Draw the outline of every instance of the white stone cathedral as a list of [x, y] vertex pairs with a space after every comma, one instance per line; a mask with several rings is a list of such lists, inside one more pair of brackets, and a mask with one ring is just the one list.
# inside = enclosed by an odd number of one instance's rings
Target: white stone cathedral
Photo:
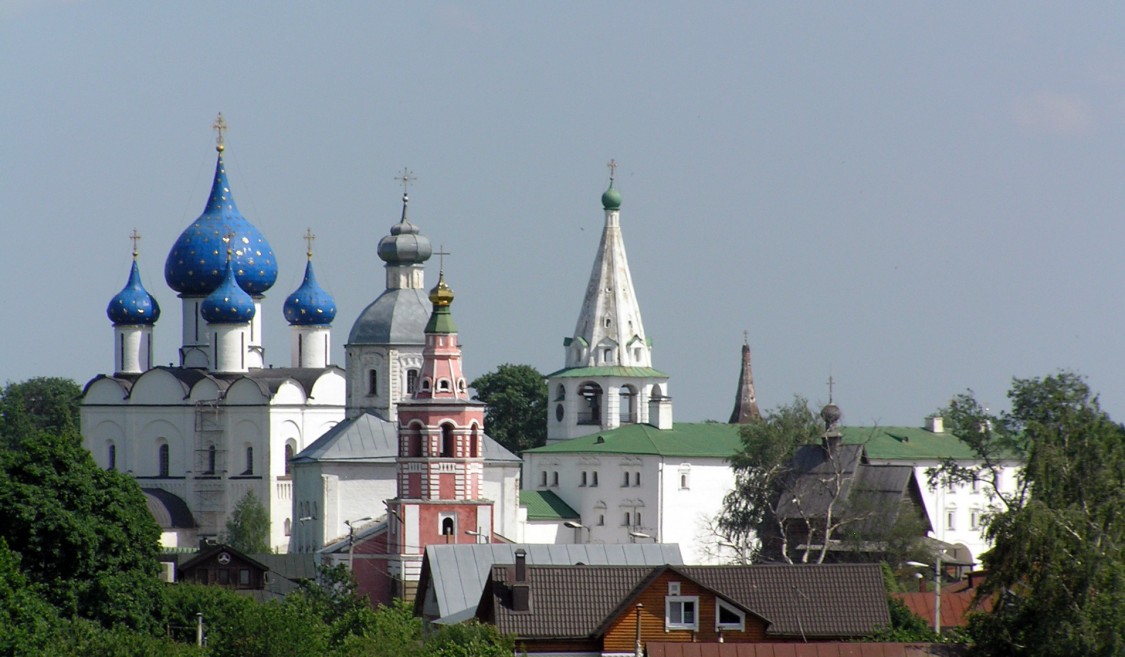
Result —
[[343, 419], [345, 402], [344, 370], [329, 363], [331, 325], [337, 309], [331, 297], [317, 284], [311, 259], [311, 240], [303, 283], [283, 304], [291, 335], [291, 361], [288, 367], [267, 366], [263, 346], [262, 300], [277, 279], [278, 267], [274, 252], [263, 235], [238, 211], [224, 167], [222, 132], [225, 128], [220, 115], [217, 164], [211, 193], [202, 215], [181, 233], [165, 262], [165, 281], [181, 297], [182, 317], [179, 363], [160, 367], [153, 363], [153, 332], [160, 313], [157, 301], [142, 287], [135, 250], [128, 285], [112, 299], [106, 312], [114, 327], [114, 372], [97, 376], [85, 386], [80, 420], [86, 445], [101, 466], [126, 472], [137, 478], [162, 529], [164, 546], [194, 544], [198, 538], [219, 537], [237, 503], [250, 492], [266, 507], [271, 523], [269, 542], [272, 548], [285, 551], [293, 521], [289, 458]]
[[[269, 544], [276, 551], [311, 551], [347, 531], [347, 521], [384, 514], [383, 501], [394, 496], [397, 402], [410, 397], [418, 384], [426, 322], [431, 312], [422, 269], [432, 252], [429, 240], [408, 219], [405, 193], [401, 219], [379, 243], [378, 254], [385, 264], [386, 288], [356, 319], [345, 347], [347, 371], [331, 364], [331, 324], [337, 312], [333, 298], [317, 284], [312, 263], [311, 232], [304, 280], [283, 306], [292, 337], [288, 367], [269, 366], [263, 347], [262, 300], [278, 278], [278, 262], [265, 236], [238, 211], [223, 162], [225, 124], [220, 114], [217, 164], [211, 192], [202, 214], [176, 240], [165, 261], [165, 282], [181, 298], [182, 318], [179, 363], [160, 367], [153, 362], [154, 327], [160, 316], [159, 302], [142, 285], [134, 232], [134, 257], [126, 286], [110, 302], [106, 312], [114, 328], [114, 371], [94, 377], [86, 386], [81, 407], [81, 426], [85, 444], [101, 467], [125, 471], [137, 479], [163, 531], [162, 542], [167, 547], [194, 545], [199, 539], [220, 537], [235, 506], [250, 492], [264, 505], [271, 521]], [[485, 492], [507, 519], [497, 525], [510, 530], [518, 511], [519, 459], [485, 436]]]

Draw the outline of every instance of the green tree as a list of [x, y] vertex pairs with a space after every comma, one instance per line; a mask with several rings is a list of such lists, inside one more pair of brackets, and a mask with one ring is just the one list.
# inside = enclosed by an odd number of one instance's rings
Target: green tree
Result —
[[487, 434], [509, 450], [518, 454], [524, 450], [544, 445], [546, 441], [547, 390], [543, 375], [529, 365], [502, 364], [494, 371], [480, 376], [470, 384], [476, 391], [474, 398], [486, 404], [485, 427]]
[[79, 429], [79, 408], [82, 391], [74, 380], [58, 377], [39, 377], [16, 383], [8, 382], [0, 392], [0, 447], [13, 446], [19, 437], [32, 434], [35, 430], [59, 433]]
[[252, 491], [248, 491], [236, 505], [226, 525], [226, 530], [221, 540], [227, 544], [244, 553], [251, 554], [271, 552], [271, 547], [269, 541], [270, 521], [268, 512]]
[[823, 424], [810, 408], [806, 399], [797, 395], [792, 402], [767, 413], [760, 421], [744, 425], [740, 429], [742, 448], [729, 460], [735, 475], [735, 486], [724, 498], [723, 508], [717, 520], [718, 541], [739, 546], [740, 552], [753, 553], [752, 561], [760, 557], [759, 550], [763, 541], [778, 535], [778, 522], [774, 513], [781, 488], [790, 475], [793, 455], [799, 446], [818, 442], [823, 434]]
[[515, 642], [512, 636], [502, 634], [493, 626], [473, 621], [443, 626], [425, 641], [423, 653], [427, 657], [511, 657], [515, 651]]
[[997, 416], [989, 413], [969, 394], [957, 396], [950, 405], [954, 432], [975, 448], [981, 462], [969, 468], [946, 464], [933, 475], [937, 478], [990, 477], [999, 461], [1023, 455], [1024, 465], [1015, 490], [997, 490], [997, 507], [987, 519], [986, 535], [995, 546], [981, 557], [988, 573], [978, 595], [996, 598], [992, 613], [975, 615], [968, 629], [979, 655], [1125, 655], [1125, 501], [1125, 429], [1110, 419], [1081, 377], [1068, 371], [1042, 378], [1014, 379], [1009, 395], [1012, 409]]
[[78, 616], [93, 619], [108, 627], [116, 625], [145, 629], [152, 626], [160, 602], [157, 556], [159, 530], [135, 481], [124, 474], [98, 469], [76, 432], [69, 430], [59, 434], [29, 430], [16, 433], [18, 447], [0, 451], [0, 536], [20, 559], [20, 570], [34, 588], [66, 618]]

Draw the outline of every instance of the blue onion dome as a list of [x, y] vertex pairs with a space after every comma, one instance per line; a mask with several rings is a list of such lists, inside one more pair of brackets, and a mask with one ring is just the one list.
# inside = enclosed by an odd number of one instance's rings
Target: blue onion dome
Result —
[[204, 319], [211, 323], [228, 324], [249, 322], [255, 316], [255, 307], [253, 298], [246, 291], [241, 288], [236, 279], [235, 270], [236, 265], [233, 259], [225, 266], [225, 274], [219, 286], [206, 297], [200, 307], [200, 312]]
[[622, 202], [621, 194], [613, 185], [613, 179], [611, 176], [609, 188], [603, 193], [601, 198], [604, 210], [613, 211], [619, 210]]
[[285, 301], [283, 308], [285, 318], [290, 325], [299, 326], [325, 326], [331, 324], [336, 314], [337, 310], [334, 300], [316, 281], [310, 253], [310, 258], [307, 263], [303, 283]]
[[222, 237], [231, 235], [233, 269], [239, 285], [251, 295], [261, 295], [275, 283], [278, 275], [277, 263], [273, 250], [261, 232], [241, 215], [235, 203], [226, 174], [220, 144], [212, 190], [205, 210], [199, 218], [182, 232], [170, 251], [165, 264], [165, 280], [172, 289], [184, 295], [206, 295], [217, 289], [223, 280], [226, 251]]
[[379, 242], [377, 252], [379, 257], [388, 264], [401, 265], [422, 264], [432, 256], [432, 247], [429, 239], [420, 233], [419, 227], [409, 222], [407, 218], [408, 195], [404, 192], [402, 216], [400, 222], [391, 227], [389, 235], [382, 238]]
[[106, 310], [108, 318], [116, 325], [153, 325], [158, 319], [160, 315], [160, 309], [156, 300], [143, 286], [135, 255], [128, 280], [124, 288], [110, 300]]

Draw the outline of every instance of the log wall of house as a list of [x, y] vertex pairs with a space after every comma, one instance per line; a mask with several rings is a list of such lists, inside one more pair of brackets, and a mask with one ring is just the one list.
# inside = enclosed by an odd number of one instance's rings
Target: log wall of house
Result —
[[[636, 619], [635, 603], [644, 604], [640, 616], [642, 642], [652, 641], [671, 642], [714, 642], [718, 640], [718, 633], [716, 629], [716, 597], [710, 591], [671, 571], [666, 571], [649, 585], [620, 615], [611, 622], [603, 638], [602, 652], [632, 652], [635, 647]], [[665, 602], [670, 582], [680, 582], [680, 596], [698, 596], [697, 615], [697, 631], [685, 630], [665, 630]], [[756, 642], [765, 640], [766, 622], [757, 616], [746, 613], [743, 631], [723, 630], [724, 642]]]

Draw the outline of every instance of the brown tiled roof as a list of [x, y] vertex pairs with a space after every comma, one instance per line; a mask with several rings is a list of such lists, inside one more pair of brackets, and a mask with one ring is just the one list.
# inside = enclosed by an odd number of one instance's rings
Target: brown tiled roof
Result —
[[938, 657], [951, 657], [965, 654], [965, 647], [943, 644], [907, 643], [857, 643], [831, 642], [809, 643], [694, 643], [648, 642], [645, 647], [648, 657]]
[[530, 612], [512, 612], [511, 590], [508, 585], [514, 578], [514, 566], [494, 565], [483, 596], [492, 596], [495, 612], [491, 620], [502, 633], [510, 633], [520, 637], [582, 638], [593, 636], [601, 625], [628, 596], [644, 582], [663, 571], [664, 566], [540, 566], [528, 565], [528, 578], [531, 583]]
[[830, 564], [818, 565], [708, 566], [527, 566], [530, 585], [530, 612], [512, 612], [510, 583], [515, 573], [512, 566], [494, 565], [477, 614], [504, 632], [527, 638], [569, 638], [592, 637], [649, 582], [669, 568], [770, 622], [768, 635], [800, 638], [862, 636], [890, 623], [881, 570], [876, 564]]
[[684, 566], [677, 569], [709, 588], [771, 621], [767, 633], [772, 636], [815, 637], [863, 636], [890, 623], [883, 578], [878, 564], [778, 565], [751, 566]]

